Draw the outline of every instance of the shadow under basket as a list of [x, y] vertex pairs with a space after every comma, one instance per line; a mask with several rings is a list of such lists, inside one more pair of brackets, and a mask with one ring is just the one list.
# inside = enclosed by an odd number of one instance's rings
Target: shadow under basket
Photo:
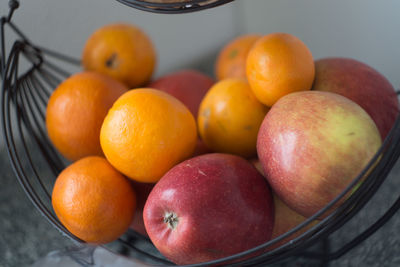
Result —
[[[1, 101], [1, 124], [7, 152], [15, 175], [28, 197], [44, 217], [63, 234], [80, 244], [85, 244], [68, 231], [60, 222], [52, 209], [51, 194], [56, 177], [69, 163], [53, 147], [46, 134], [45, 119], [46, 105], [49, 97], [58, 84], [73, 73], [80, 70], [80, 61], [45, 48], [34, 45], [11, 21], [12, 13], [16, 7], [10, 9], [9, 16], [1, 18], [1, 76], [2, 80]], [[301, 258], [312, 258], [324, 263], [338, 258], [362, 242], [388, 221], [400, 207], [400, 193], [395, 202], [383, 214], [380, 218], [335, 251], [329, 251], [328, 246], [320, 252], [311, 252], [309, 248], [318, 243], [327, 245], [329, 238], [335, 238], [335, 232], [358, 213], [378, 190], [387, 177], [400, 155], [400, 116], [398, 116], [392, 129], [377, 153], [365, 168], [341, 194], [320, 211], [288, 232], [273, 240], [247, 251], [225, 258], [214, 261], [190, 266], [213, 266], [217, 265], [244, 266], [266, 265], [287, 260], [292, 257]], [[160, 265], [173, 265], [158, 252], [149, 239], [134, 231], [130, 230], [116, 241], [103, 246], [117, 254], [132, 257], [140, 261]], [[354, 192], [341, 205], [317, 224], [303, 231], [311, 223], [335, 205], [338, 201], [346, 196], [348, 192]], [[7, 52], [5, 46], [4, 27], [9, 27], [17, 34], [17, 39]], [[288, 238], [289, 242], [277, 247], [273, 244]], [[364, 182], [357, 188], [358, 182], [365, 177]], [[272, 245], [276, 248], [268, 250]]]

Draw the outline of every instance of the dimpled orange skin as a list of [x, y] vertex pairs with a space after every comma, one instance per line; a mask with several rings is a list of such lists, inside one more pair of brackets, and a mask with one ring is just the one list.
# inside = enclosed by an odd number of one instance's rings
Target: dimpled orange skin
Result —
[[129, 227], [132, 221], [136, 206], [136, 196], [129, 181], [109, 164], [105, 158], [94, 156], [81, 159], [75, 162], [62, 171], [58, 177], [55, 183], [52, 194], [52, 203], [54, 211], [62, 224], [73, 234], [77, 237], [89, 243], [98, 244], [103, 244], [114, 241], [124, 233]]
[[269, 109], [257, 100], [247, 82], [247, 81], [236, 78], [229, 78], [218, 82], [209, 90], [200, 105], [198, 119], [198, 128], [201, 137], [206, 146], [216, 152], [230, 153], [246, 157], [256, 156], [256, 145], [258, 130], [263, 120]]
[[82, 72], [71, 76], [61, 83], [55, 90], [50, 97], [47, 105], [46, 116], [46, 126], [48, 135], [53, 144], [64, 157], [72, 161], [91, 155], [103, 155], [99, 139], [100, 129], [103, 121], [109, 109], [117, 98], [128, 90], [126, 86], [119, 82], [114, 80], [107, 76], [92, 72]]
[[82, 64], [86, 70], [91, 70], [108, 75], [125, 84], [130, 88], [134, 88], [142, 86], [150, 80], [156, 65], [156, 52], [152, 42], [148, 35], [138, 27], [132, 25], [119, 23], [104, 26], [95, 31], [87, 40], [82, 53]]
[[246, 62], [246, 76], [254, 93], [259, 100], [266, 105], [271, 107], [275, 102], [283, 96], [293, 92], [310, 90], [315, 76], [315, 70], [314, 61], [311, 53], [307, 46], [299, 39], [291, 34], [283, 33], [273, 33], [262, 37], [254, 44], [248, 54]]
[[118, 99], [110, 110], [103, 123], [100, 135], [100, 142], [105, 155], [111, 164], [117, 169], [128, 177], [135, 181], [151, 183], [156, 182], [172, 167], [193, 154], [197, 140], [197, 131], [195, 119], [187, 107], [173, 96], [159, 90], [147, 88], [139, 88], [126, 93]]
[[262, 35], [256, 34], [245, 34], [247, 35], [242, 35], [234, 39], [224, 46], [219, 53], [215, 65], [215, 74], [218, 80], [221, 80], [227, 78], [241, 78], [246, 79], [246, 59], [249, 51], [252, 46]]

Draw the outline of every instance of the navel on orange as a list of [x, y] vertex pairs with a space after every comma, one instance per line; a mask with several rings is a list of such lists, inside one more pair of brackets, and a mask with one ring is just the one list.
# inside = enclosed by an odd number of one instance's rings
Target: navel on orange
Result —
[[94, 71], [108, 75], [125, 84], [130, 88], [134, 88], [142, 86], [150, 80], [156, 65], [156, 52], [150, 37], [141, 29], [134, 25], [119, 23], [106, 25], [96, 30], [87, 40], [82, 53], [82, 63], [85, 69]]

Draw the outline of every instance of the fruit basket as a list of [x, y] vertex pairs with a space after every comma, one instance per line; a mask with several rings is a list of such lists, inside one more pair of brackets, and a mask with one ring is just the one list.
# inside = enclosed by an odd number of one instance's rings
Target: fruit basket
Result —
[[149, 0], [145, 1], [137, 0], [117, 0], [120, 2], [128, 6], [139, 9], [145, 11], [159, 13], [167, 13], [171, 14], [176, 13], [183, 13], [200, 11], [201, 10], [215, 7], [232, 1], [234, 0], [203, 0], [181, 1], [169, 1]]
[[[69, 232], [56, 217], [51, 206], [51, 191], [56, 177], [68, 164], [53, 147], [46, 134], [45, 119], [46, 103], [52, 91], [60, 82], [80, 68], [80, 61], [76, 59], [35, 44], [12, 22], [12, 16], [19, 3], [11, 1], [9, 14], [1, 19], [1, 76], [2, 80], [1, 103], [1, 122], [8, 155], [15, 174], [26, 194], [41, 213], [56, 229], [79, 244], [85, 243]], [[338, 258], [370, 236], [390, 219], [400, 207], [400, 195], [384, 215], [358, 235], [335, 251], [309, 252], [308, 248], [319, 242], [328, 242], [329, 238], [334, 238], [335, 232], [356, 215], [379, 189], [400, 156], [400, 116], [398, 116], [393, 127], [377, 153], [364, 169], [344, 191], [325, 207], [302, 223], [286, 233], [262, 245], [241, 253], [214, 261], [191, 266], [212, 266], [216, 265], [247, 266], [266, 265], [282, 261], [291, 257], [302, 257], [318, 259], [323, 263]], [[174, 265], [158, 253], [148, 238], [130, 229], [119, 240], [105, 246], [116, 253], [136, 257], [141, 261], [157, 264]], [[118, 0], [130, 6], [157, 12], [177, 13], [194, 11], [187, 7], [182, 9], [182, 5], [172, 7], [164, 4], [137, 5], [144, 1]], [[311, 223], [329, 210], [350, 192], [354, 192], [341, 205], [317, 224], [304, 231]], [[5, 30], [8, 26], [17, 35], [17, 39], [8, 51], [5, 47]], [[211, 1], [210, 5], [201, 5], [201, 1], [192, 1], [200, 4], [194, 6], [200, 9], [212, 7], [230, 1]], [[289, 237], [291, 241], [265, 252], [260, 252]], [[20, 70], [21, 61], [28, 62], [28, 69]], [[363, 179], [365, 179], [359, 187], [357, 184]]]

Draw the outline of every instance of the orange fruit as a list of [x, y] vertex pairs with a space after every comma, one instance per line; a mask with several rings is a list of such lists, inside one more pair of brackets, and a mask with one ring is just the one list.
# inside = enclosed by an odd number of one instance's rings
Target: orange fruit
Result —
[[148, 35], [138, 27], [133, 25], [119, 23], [106, 25], [95, 31], [88, 39], [85, 44], [82, 55], [82, 63], [85, 69], [94, 71], [108, 75], [132, 88], [136, 88], [145, 84], [149, 81], [153, 73], [156, 63], [156, 52], [152, 42]]
[[247, 35], [242, 35], [234, 39], [224, 46], [219, 53], [215, 65], [215, 74], [218, 80], [221, 80], [227, 78], [241, 78], [246, 79], [246, 61], [248, 53], [253, 44], [261, 37], [261, 35], [255, 34], [245, 34]]
[[59, 174], [55, 183], [52, 194], [52, 203], [54, 211], [62, 224], [73, 234], [77, 237], [89, 243], [102, 244], [110, 242], [116, 239], [124, 233], [129, 227], [133, 219], [136, 205], [136, 196], [129, 181], [109, 164], [106, 159], [96, 156], [90, 156], [77, 161], [70, 165]]
[[47, 105], [46, 116], [46, 126], [49, 137], [53, 144], [64, 157], [70, 160], [76, 160], [89, 155], [103, 155], [99, 139], [100, 129], [103, 121], [109, 109], [117, 98], [127, 91], [127, 87], [109, 77], [93, 72], [83, 72], [71, 76], [61, 83], [55, 90], [50, 97]]
[[256, 155], [256, 145], [258, 130], [268, 110], [268, 108], [258, 101], [247, 82], [245, 80], [236, 78], [231, 78], [217, 82], [208, 92], [201, 103], [198, 118], [198, 127], [201, 138], [207, 147], [217, 152], [236, 154], [245, 157], [250, 157]]
[[310, 51], [306, 45], [299, 39], [291, 34], [283, 33], [273, 33], [262, 37], [253, 45], [248, 54], [246, 62], [246, 75], [252, 89], [257, 98], [263, 103], [268, 106], [272, 106], [278, 99], [285, 95], [293, 92], [307, 90], [311, 89], [315, 74], [314, 60]]
[[195, 119], [187, 107], [174, 97], [162, 91], [148, 88], [141, 88], [127, 92], [116, 101], [103, 122], [100, 135], [100, 142], [105, 155], [111, 164], [122, 173], [135, 181], [151, 183], [157, 181], [172, 167], [181, 161], [191, 156], [195, 148], [197, 140], [197, 132]]

